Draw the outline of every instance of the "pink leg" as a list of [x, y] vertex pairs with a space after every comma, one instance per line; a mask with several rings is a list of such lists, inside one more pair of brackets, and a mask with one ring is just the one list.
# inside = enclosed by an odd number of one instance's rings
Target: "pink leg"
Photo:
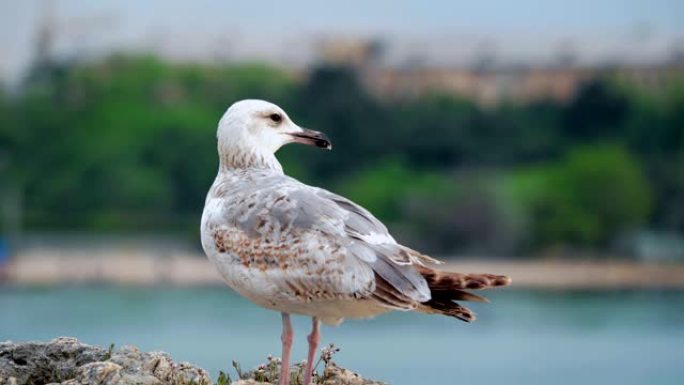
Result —
[[315, 357], [318, 345], [320, 341], [320, 335], [319, 331], [320, 321], [316, 317], [312, 317], [312, 329], [311, 333], [307, 338], [309, 345], [308, 357], [306, 364], [306, 369], [304, 381], [304, 385], [311, 385], [313, 370], [313, 364]]
[[293, 337], [293, 331], [291, 323], [289, 313], [281, 313], [282, 317], [282, 321], [283, 327], [281, 339], [282, 341], [282, 355], [281, 368], [279, 380], [279, 385], [289, 385], [290, 370], [289, 369], [290, 353], [292, 345]]

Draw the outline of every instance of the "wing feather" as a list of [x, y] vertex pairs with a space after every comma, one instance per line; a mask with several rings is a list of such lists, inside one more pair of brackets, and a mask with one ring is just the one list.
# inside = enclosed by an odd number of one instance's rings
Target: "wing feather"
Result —
[[[233, 239], [227, 242], [227, 247], [234, 253], [248, 254], [255, 268], [268, 268], [267, 259], [275, 259], [274, 265], [282, 266], [287, 262], [288, 268], [282, 271], [281, 282], [275, 282], [282, 290], [315, 292], [320, 285], [322, 276], [330, 276], [333, 281], [326, 285], [326, 295], [351, 295], [371, 298], [376, 290], [376, 278], [380, 277], [383, 283], [382, 291], [388, 306], [407, 308], [415, 307], [415, 302], [425, 302], [430, 300], [430, 291], [426, 281], [413, 265], [435, 261], [430, 258], [398, 244], [383, 224], [364, 208], [347, 199], [326, 190], [305, 185], [292, 178], [283, 175], [263, 174], [241, 180], [241, 185], [226, 188], [221, 222], [242, 240]], [[353, 282], [344, 281], [343, 276], [355, 276]]]

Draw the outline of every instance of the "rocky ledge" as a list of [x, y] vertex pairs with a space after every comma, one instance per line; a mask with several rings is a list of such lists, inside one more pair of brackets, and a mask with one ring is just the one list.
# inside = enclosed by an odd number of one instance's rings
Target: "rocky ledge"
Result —
[[[84, 344], [73, 338], [61, 337], [48, 342], [30, 342], [24, 343], [0, 342], [0, 385], [41, 385], [45, 384], [76, 385], [207, 385], [214, 384], [205, 370], [185, 362], [176, 363], [165, 352], [142, 352], [134, 346], [124, 346], [115, 350], [113, 345], [107, 348]], [[269, 358], [268, 362], [251, 371], [243, 372], [235, 362], [236, 381], [231, 382], [231, 377], [221, 372], [215, 384], [220, 385], [268, 385], [276, 382], [280, 364], [278, 358]], [[315, 376], [315, 383], [325, 385], [380, 385], [382, 383], [364, 379], [357, 374], [337, 366], [331, 360], [331, 353], [324, 351], [322, 359], [324, 363], [323, 374]], [[301, 383], [301, 363], [292, 368], [293, 374], [292, 385]]]

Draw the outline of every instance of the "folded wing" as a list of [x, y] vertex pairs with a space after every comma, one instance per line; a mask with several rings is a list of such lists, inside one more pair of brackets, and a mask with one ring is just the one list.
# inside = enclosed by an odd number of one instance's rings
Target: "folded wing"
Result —
[[[347, 199], [322, 189], [307, 186], [287, 176], [263, 174], [247, 179], [223, 192], [225, 197], [220, 216], [215, 220], [214, 231], [219, 248], [238, 256], [245, 267], [263, 270], [271, 283], [306, 300], [314, 300], [320, 297], [336, 297], [377, 298], [383, 305], [404, 309], [415, 308], [416, 303], [430, 300], [430, 291], [426, 281], [414, 267], [415, 264], [433, 260], [396, 243], [385, 226], [366, 210]], [[377, 282], [381, 282], [384, 291], [376, 294]], [[382, 300], [390, 294], [396, 299]]]

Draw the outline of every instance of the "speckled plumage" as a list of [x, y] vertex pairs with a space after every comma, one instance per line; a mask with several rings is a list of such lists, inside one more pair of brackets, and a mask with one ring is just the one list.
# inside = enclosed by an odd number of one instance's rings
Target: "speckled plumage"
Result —
[[[338, 324], [342, 319], [369, 317], [390, 310], [414, 310], [443, 313], [426, 305], [434, 300], [427, 278], [446, 273], [433, 271], [424, 264], [439, 262], [396, 242], [383, 224], [364, 208], [345, 198], [323, 189], [306, 185], [284, 174], [274, 154], [279, 147], [293, 140], [286, 136], [272, 136], [301, 130], [278, 107], [264, 101], [242, 101], [229, 108], [219, 124], [218, 145], [221, 162], [218, 174], [207, 196], [201, 225], [202, 243], [204, 250], [230, 287], [259, 305], [283, 312], [309, 315], [331, 324]], [[462, 285], [461, 289], [486, 287], [507, 284], [508, 278], [491, 275], [469, 276], [459, 273], [458, 278], [476, 284], [471, 287]], [[282, 114], [285, 121], [274, 125], [259, 120], [274, 113]], [[480, 298], [461, 291], [454, 299], [469, 300]]]
[[411, 265], [427, 258], [396, 243], [382, 224], [363, 208], [344, 198], [324, 190], [303, 184], [274, 170], [247, 169], [221, 171], [209, 193], [202, 226], [202, 240], [206, 253], [232, 288], [262, 306], [276, 310], [317, 316], [327, 323], [338, 323], [342, 318], [371, 316], [395, 308], [407, 308], [416, 307], [412, 302], [391, 305], [375, 297], [376, 273], [400, 289], [402, 294], [416, 302], [430, 300], [430, 293], [425, 281]]
[[330, 141], [322, 133], [304, 129], [294, 124], [280, 108], [270, 103], [257, 100], [246, 100], [235, 103], [228, 109], [220, 121], [217, 133], [220, 164], [218, 174], [207, 196], [201, 224], [201, 240], [205, 252], [230, 287], [259, 305], [282, 312], [283, 322], [283, 354], [279, 385], [289, 385], [289, 357], [293, 335], [289, 313], [308, 315], [313, 318], [304, 384], [311, 384], [312, 363], [319, 340], [318, 323], [338, 324], [345, 318], [366, 318], [391, 310], [408, 310], [447, 315], [466, 321], [473, 321], [475, 314], [455, 301], [484, 301], [482, 297], [469, 293], [464, 289], [482, 289], [511, 283], [507, 277], [487, 274], [463, 274], [440, 271], [426, 266], [437, 261], [396, 242], [383, 224], [364, 208], [345, 198], [323, 189], [306, 185], [285, 175], [274, 154], [284, 144], [295, 142], [331, 149]]

